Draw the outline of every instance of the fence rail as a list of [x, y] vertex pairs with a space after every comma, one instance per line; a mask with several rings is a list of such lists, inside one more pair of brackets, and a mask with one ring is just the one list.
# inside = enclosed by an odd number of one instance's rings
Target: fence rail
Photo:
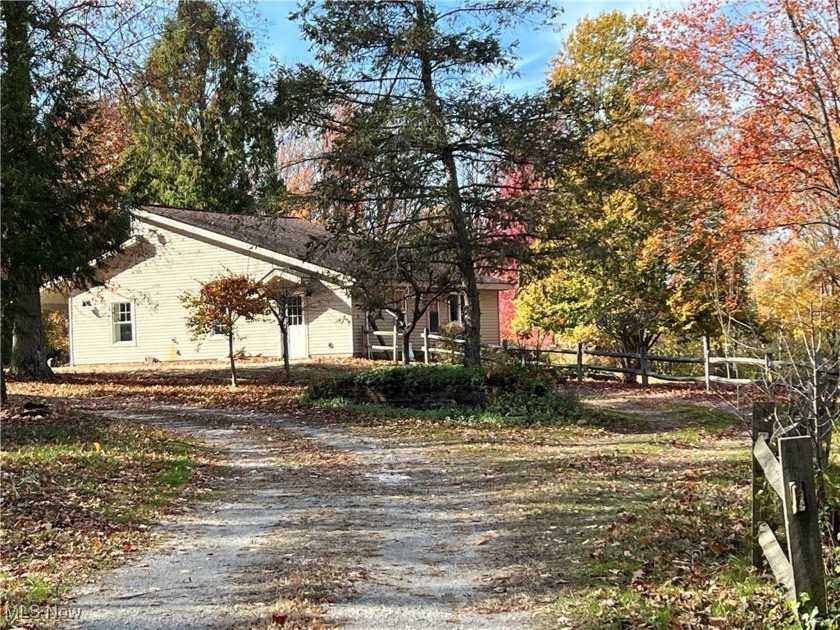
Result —
[[[643, 350], [639, 352], [617, 352], [586, 348], [582, 343], [573, 348], [540, 348], [521, 346], [512, 346], [505, 342], [500, 345], [482, 344], [482, 350], [515, 355], [525, 364], [547, 366], [573, 370], [577, 379], [581, 381], [586, 374], [595, 374], [601, 372], [639, 376], [643, 385], [648, 385], [651, 378], [665, 382], [705, 383], [707, 390], [711, 390], [714, 383], [741, 385], [772, 382], [775, 377], [774, 370], [781, 367], [804, 368], [817, 375], [840, 376], [840, 370], [823, 366], [818, 356], [814, 362], [776, 360], [768, 353], [765, 358], [729, 356], [713, 356], [708, 339], [703, 339], [703, 357], [669, 356], [648, 354]], [[374, 352], [384, 352], [397, 362], [401, 359], [403, 334], [395, 324], [392, 330], [365, 330], [368, 355], [371, 359]], [[428, 363], [434, 355], [445, 355], [450, 356], [462, 354], [457, 348], [466, 344], [463, 339], [451, 338], [423, 329], [421, 336], [423, 361]], [[675, 375], [652, 369], [650, 363], [659, 363], [685, 365], [703, 365], [703, 375]], [[606, 365], [599, 363], [586, 362], [586, 357], [618, 359], [623, 365]], [[566, 363], [540, 360], [552, 355], [574, 356], [576, 361]], [[743, 377], [739, 372], [739, 365], [758, 369], [754, 377]], [[390, 340], [390, 345], [371, 343], [370, 337], [378, 337], [382, 340]], [[715, 367], [726, 367], [726, 375], [715, 373]]]

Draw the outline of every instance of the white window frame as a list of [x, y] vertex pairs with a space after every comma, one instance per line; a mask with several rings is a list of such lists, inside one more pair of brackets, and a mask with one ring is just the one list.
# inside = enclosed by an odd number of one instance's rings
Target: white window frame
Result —
[[[447, 303], [447, 310], [450, 323], [455, 322], [463, 325], [463, 315], [464, 299], [461, 293], [453, 293], [448, 296]], [[457, 319], [451, 319], [452, 311], [451, 304], [452, 298], [457, 298]]]
[[[304, 294], [296, 293], [288, 296], [284, 305], [286, 321], [286, 326], [301, 326], [305, 325], [304, 312]], [[299, 306], [296, 306], [300, 311], [293, 316], [289, 312], [290, 303], [289, 305], [290, 298], [297, 298], [299, 301]], [[296, 324], [292, 322], [292, 316], [299, 320]]]
[[[215, 320], [212, 325], [208, 337], [212, 338], [217, 337], [223, 338], [227, 338], [227, 335], [223, 332], [217, 331], [217, 327], [221, 327], [221, 323], [219, 320]], [[223, 311], [226, 310], [223, 306]]]
[[[117, 301], [110, 303], [110, 318], [112, 341], [112, 346], [119, 346], [136, 345], [136, 307], [133, 301]], [[117, 331], [119, 326], [127, 322], [115, 321], [114, 316], [115, 308], [125, 304], [129, 305], [129, 310], [130, 318], [129, 322], [131, 326], [131, 340], [120, 340]]]

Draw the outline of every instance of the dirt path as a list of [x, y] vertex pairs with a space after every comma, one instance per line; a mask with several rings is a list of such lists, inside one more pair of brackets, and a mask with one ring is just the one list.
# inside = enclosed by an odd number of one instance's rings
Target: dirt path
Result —
[[[486, 541], [494, 525], [482, 509], [482, 496], [452, 482], [423, 448], [415, 445], [388, 444], [348, 430], [318, 427], [278, 416], [168, 408], [123, 416], [156, 424], [188, 435], [220, 451], [230, 474], [230, 489], [222, 500], [163, 526], [168, 541], [75, 594], [82, 613], [80, 628], [195, 628], [242, 627], [261, 618], [288, 619], [274, 607], [278, 600], [315, 599], [322, 592], [317, 614], [327, 622], [356, 629], [467, 628], [527, 628], [532, 620], [520, 614], [477, 614], [466, 607], [483, 597], [481, 577], [490, 571], [477, 543]], [[268, 426], [276, 433], [259, 431]]]

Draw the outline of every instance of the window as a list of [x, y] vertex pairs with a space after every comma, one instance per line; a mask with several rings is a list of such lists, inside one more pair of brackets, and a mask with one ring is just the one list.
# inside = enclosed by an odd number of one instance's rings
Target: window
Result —
[[134, 340], [134, 327], [133, 304], [129, 302], [117, 303], [112, 304], [113, 338], [113, 343], [126, 342], [130, 342]]
[[462, 295], [454, 294], [449, 296], [448, 300], [449, 306], [449, 316], [450, 322], [462, 322], [462, 314], [463, 300]]
[[[210, 334], [210, 336], [222, 335], [226, 335], [222, 321], [217, 318], [213, 323]], [[226, 315], [228, 310], [224, 307], [222, 307], [221, 312]]]
[[289, 295], [286, 300], [286, 311], [287, 325], [294, 326], [299, 325], [303, 325], [303, 312], [302, 295]]
[[429, 331], [432, 333], [440, 333], [440, 320], [439, 305], [437, 299], [429, 303], [428, 315]]

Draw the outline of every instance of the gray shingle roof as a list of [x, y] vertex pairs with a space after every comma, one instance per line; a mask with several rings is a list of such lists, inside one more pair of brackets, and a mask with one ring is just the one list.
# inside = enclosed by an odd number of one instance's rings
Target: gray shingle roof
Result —
[[171, 219], [224, 236], [236, 239], [267, 250], [302, 260], [306, 257], [310, 243], [315, 239], [329, 236], [324, 228], [305, 219], [290, 217], [274, 217], [208, 212], [188, 209], [156, 206], [142, 206], [141, 210]]
[[[241, 241], [277, 253], [308, 261], [336, 271], [346, 268], [348, 261], [344, 260], [340, 252], [327, 252], [319, 250], [308, 256], [311, 242], [328, 237], [329, 233], [325, 228], [305, 219], [290, 217], [275, 217], [209, 212], [190, 209], [147, 205], [140, 208], [144, 211]], [[486, 274], [479, 274], [478, 278], [479, 284], [499, 284], [505, 281]]]

